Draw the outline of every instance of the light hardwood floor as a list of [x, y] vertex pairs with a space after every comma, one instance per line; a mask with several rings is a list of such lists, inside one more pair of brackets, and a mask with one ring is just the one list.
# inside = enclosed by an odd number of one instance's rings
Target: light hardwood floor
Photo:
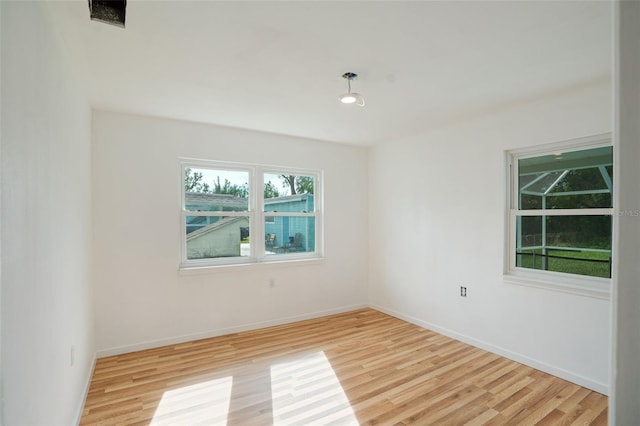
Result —
[[238, 425], [282, 425], [359, 424], [382, 425], [604, 425], [607, 421], [607, 397], [566, 381], [370, 309], [365, 309], [343, 314], [100, 359], [98, 359], [80, 424], [175, 425], [219, 424]]

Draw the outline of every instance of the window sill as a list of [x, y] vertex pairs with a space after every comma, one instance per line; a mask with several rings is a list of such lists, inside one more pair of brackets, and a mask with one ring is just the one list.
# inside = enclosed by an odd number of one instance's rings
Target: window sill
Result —
[[611, 280], [606, 278], [576, 276], [568, 274], [550, 272], [540, 273], [527, 270], [516, 270], [505, 273], [503, 277], [505, 283], [567, 293], [577, 295], [608, 300], [610, 297]]
[[271, 268], [310, 266], [323, 264], [325, 261], [325, 257], [306, 257], [308, 258], [268, 259], [268, 258], [258, 262], [254, 261], [250, 261], [239, 263], [231, 263], [215, 265], [180, 265], [178, 272], [180, 276], [202, 275], [206, 274], [248, 271], [253, 271], [262, 269], [266, 267]]

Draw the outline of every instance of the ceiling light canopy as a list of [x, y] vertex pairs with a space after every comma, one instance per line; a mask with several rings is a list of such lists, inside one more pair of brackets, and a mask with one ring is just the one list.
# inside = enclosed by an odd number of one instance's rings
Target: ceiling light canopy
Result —
[[362, 107], [365, 105], [364, 98], [359, 94], [351, 91], [351, 81], [357, 78], [357, 74], [350, 72], [345, 73], [341, 76], [346, 79], [348, 87], [348, 92], [343, 94], [338, 97], [340, 101], [345, 104], [354, 104]]

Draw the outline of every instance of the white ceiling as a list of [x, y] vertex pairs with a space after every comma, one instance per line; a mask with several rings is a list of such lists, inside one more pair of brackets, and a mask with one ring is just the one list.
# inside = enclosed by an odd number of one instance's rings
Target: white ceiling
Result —
[[[128, 0], [126, 30], [89, 20], [86, 0], [48, 3], [54, 28], [59, 31], [79, 70], [86, 76], [91, 104], [98, 108], [231, 126], [338, 142], [369, 145], [384, 142], [443, 125], [459, 119], [572, 88], [607, 81], [611, 73], [611, 3], [604, 1], [265, 1], [248, 2]], [[366, 98], [366, 107], [340, 105], [336, 97], [347, 90], [341, 75], [348, 70], [361, 75], [351, 86]]]

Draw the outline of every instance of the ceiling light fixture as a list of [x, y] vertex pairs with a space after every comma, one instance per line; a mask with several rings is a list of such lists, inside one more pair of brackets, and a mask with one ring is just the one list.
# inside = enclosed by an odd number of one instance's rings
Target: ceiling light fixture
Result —
[[357, 78], [357, 74], [350, 72], [345, 73], [341, 76], [347, 80], [348, 88], [348, 92], [339, 96], [340, 101], [345, 104], [354, 104], [362, 107], [365, 105], [364, 98], [359, 94], [351, 91], [351, 81]]

